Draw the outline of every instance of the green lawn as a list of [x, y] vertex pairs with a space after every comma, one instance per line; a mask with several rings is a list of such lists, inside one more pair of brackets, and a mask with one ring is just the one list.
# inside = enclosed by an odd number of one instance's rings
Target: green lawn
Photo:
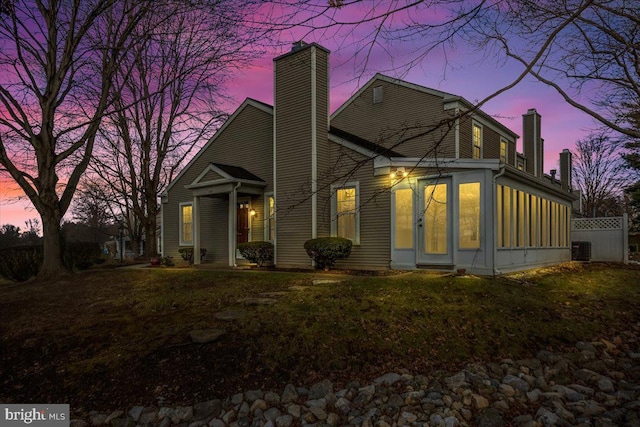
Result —
[[[640, 320], [640, 269], [597, 265], [572, 265], [500, 278], [456, 277], [418, 272], [386, 276], [357, 276], [251, 271], [210, 271], [191, 269], [96, 270], [76, 275], [66, 281], [52, 283], [0, 284], [2, 299], [0, 303], [0, 402], [67, 402], [87, 410], [122, 405], [154, 403], [157, 395], [177, 404], [221, 396], [254, 386], [279, 388], [288, 381], [305, 385], [325, 376], [337, 383], [354, 379], [364, 380], [402, 367], [415, 373], [432, 369], [453, 370], [471, 361], [527, 358], [543, 348], [557, 349], [601, 336], [612, 338]], [[222, 327], [228, 334], [214, 344], [190, 344], [189, 330]], [[272, 306], [242, 307], [237, 299], [286, 290]], [[233, 323], [214, 319], [216, 311], [243, 308], [249, 315]], [[337, 278], [342, 281], [336, 284], [311, 285], [314, 278]]]

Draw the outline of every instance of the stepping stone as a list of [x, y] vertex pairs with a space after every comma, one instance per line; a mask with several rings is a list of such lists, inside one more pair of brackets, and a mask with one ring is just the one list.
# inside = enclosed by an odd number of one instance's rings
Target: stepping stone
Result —
[[334, 284], [338, 284], [342, 282], [341, 280], [327, 279], [316, 279], [312, 281], [313, 285], [317, 285]]
[[221, 336], [225, 334], [225, 331], [220, 329], [204, 329], [200, 330], [192, 330], [189, 334], [192, 341], [196, 343], [205, 343], [214, 342], [218, 340]]
[[306, 286], [295, 285], [293, 286], [288, 287], [289, 290], [294, 291], [303, 291], [309, 288]]
[[274, 298], [284, 296], [289, 294], [289, 292], [285, 291], [274, 291], [276, 292], [271, 292], [261, 293], [260, 296], [263, 297]]
[[246, 312], [242, 311], [230, 310], [226, 310], [228, 311], [223, 311], [214, 313], [214, 315], [213, 315], [216, 319], [226, 321], [230, 321], [242, 319], [246, 316]]
[[269, 298], [260, 297], [258, 298], [243, 298], [238, 300], [237, 302], [242, 304], [249, 305], [271, 305], [276, 303], [277, 301], [275, 299]]

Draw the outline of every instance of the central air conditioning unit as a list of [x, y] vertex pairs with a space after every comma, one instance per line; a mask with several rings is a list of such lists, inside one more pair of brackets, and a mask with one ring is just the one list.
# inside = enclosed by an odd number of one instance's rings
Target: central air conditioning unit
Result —
[[579, 261], [591, 261], [591, 241], [573, 241], [572, 244], [572, 260]]

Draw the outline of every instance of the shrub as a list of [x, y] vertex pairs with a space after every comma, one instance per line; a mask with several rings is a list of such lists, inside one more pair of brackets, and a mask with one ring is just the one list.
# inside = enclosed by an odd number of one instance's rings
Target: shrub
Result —
[[161, 258], [161, 265], [163, 265], [169, 267], [175, 266], [175, 264], [173, 260], [173, 257], [169, 256], [166, 256]]
[[[186, 247], [184, 248], [180, 248], [179, 251], [183, 260], [188, 261], [191, 266], [193, 263], [193, 247]], [[201, 247], [200, 252], [200, 261], [206, 254], [206, 249]]]
[[13, 281], [22, 282], [27, 280], [31, 277], [37, 275], [43, 259], [43, 255], [42, 246], [19, 246], [17, 247], [6, 248], [0, 250], [0, 274], [6, 278]]
[[309, 257], [316, 262], [317, 266], [326, 270], [331, 269], [335, 264], [336, 260], [341, 259], [346, 259], [350, 255], [352, 247], [352, 241], [346, 238], [334, 237], [327, 237], [325, 238], [318, 238], [309, 240], [305, 242], [304, 247]]
[[248, 259], [251, 262], [256, 263], [260, 267], [267, 262], [272, 262], [274, 255], [274, 248], [272, 243], [264, 241], [257, 241], [255, 242], [248, 242], [239, 244], [238, 249], [244, 258]]
[[65, 245], [63, 257], [63, 261], [67, 269], [72, 270], [75, 268], [81, 270], [87, 269], [98, 262], [97, 261], [102, 255], [101, 249], [99, 244], [95, 242], [67, 242]]
[[[40, 244], [36, 246], [22, 246], [7, 248], [0, 250], [0, 274], [8, 279], [20, 282], [25, 281], [31, 277], [37, 275], [43, 260], [43, 248]], [[101, 259], [102, 253], [99, 244], [94, 242], [66, 242], [63, 248], [63, 263], [67, 270], [72, 270], [75, 268], [81, 270], [87, 269], [97, 263], [105, 262]]]

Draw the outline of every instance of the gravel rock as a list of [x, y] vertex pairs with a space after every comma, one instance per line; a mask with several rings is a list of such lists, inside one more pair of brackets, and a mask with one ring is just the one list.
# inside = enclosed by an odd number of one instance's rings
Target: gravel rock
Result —
[[329, 379], [318, 382], [308, 388], [287, 384], [281, 394], [268, 390], [251, 390], [222, 399], [196, 403], [192, 406], [171, 407], [165, 403], [159, 408], [134, 406], [127, 411], [92, 412], [83, 418], [74, 414], [71, 425], [75, 427], [97, 426], [128, 427], [138, 426], [231, 427], [353, 426], [364, 427], [416, 426], [461, 427], [477, 426], [490, 427], [594, 426], [598, 427], [625, 426], [640, 426], [640, 357], [634, 358], [629, 354], [640, 354], [640, 337], [628, 336], [624, 342], [619, 339], [577, 343], [573, 351], [561, 354], [545, 351], [538, 352], [536, 357], [515, 361], [508, 359], [483, 365], [475, 363], [456, 373], [435, 372], [413, 375], [405, 371], [393, 372], [378, 376], [370, 383], [350, 382], [337, 392]]

